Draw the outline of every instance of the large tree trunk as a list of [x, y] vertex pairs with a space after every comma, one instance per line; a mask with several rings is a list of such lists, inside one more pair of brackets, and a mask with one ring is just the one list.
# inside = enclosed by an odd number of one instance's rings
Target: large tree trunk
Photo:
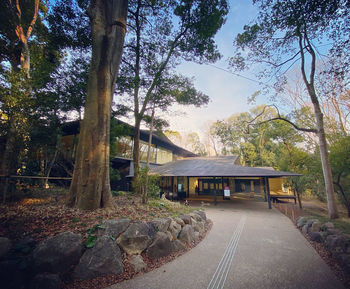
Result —
[[[303, 78], [306, 87], [314, 108], [315, 118], [316, 118], [317, 134], [319, 140], [319, 144], [322, 167], [324, 178], [326, 194], [327, 198], [328, 210], [328, 214], [329, 218], [334, 219], [339, 217], [335, 199], [334, 189], [331, 168], [328, 155], [327, 144], [324, 128], [323, 116], [318, 99], [315, 88], [314, 83], [316, 67], [316, 55], [311, 43], [308, 38], [306, 31], [304, 31], [303, 34], [299, 32], [298, 36], [299, 38], [299, 44], [301, 59], [301, 71]], [[309, 81], [306, 75], [304, 48], [310, 55], [311, 57]], [[306, 47], [303, 46], [305, 42]]]
[[76, 158], [71, 186], [67, 199], [67, 204], [81, 209], [92, 210], [99, 208], [107, 208], [113, 206], [110, 189], [109, 168], [110, 157], [109, 155], [111, 104], [117, 75], [122, 54], [125, 32], [128, 0], [92, 0], [88, 11], [90, 18], [92, 30], [92, 55], [88, 81], [87, 98], [85, 108], [84, 119], [81, 126]]

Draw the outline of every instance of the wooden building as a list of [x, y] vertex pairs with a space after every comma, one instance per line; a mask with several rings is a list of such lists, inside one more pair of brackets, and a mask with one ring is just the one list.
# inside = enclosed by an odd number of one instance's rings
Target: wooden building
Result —
[[259, 194], [263, 195], [271, 207], [271, 200], [279, 198], [285, 198], [296, 199], [290, 189], [284, 186], [285, 177], [296, 176], [300, 175], [295, 173], [275, 171], [271, 168], [263, 168], [247, 167], [241, 166], [238, 157], [234, 156], [219, 156], [217, 157], [193, 157], [168, 163], [161, 166], [152, 168], [151, 173], [160, 175], [160, 186], [164, 193], [170, 193], [179, 198], [199, 199], [202, 197], [210, 197], [216, 200], [228, 199], [236, 193], [248, 193], [252, 195]]

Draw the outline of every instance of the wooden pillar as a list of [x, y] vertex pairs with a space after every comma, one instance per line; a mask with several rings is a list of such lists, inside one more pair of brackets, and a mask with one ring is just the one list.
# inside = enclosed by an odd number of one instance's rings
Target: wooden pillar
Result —
[[189, 183], [189, 178], [191, 178], [187, 176], [187, 192], [186, 196], [189, 197], [189, 192], [190, 188]]
[[217, 203], [217, 198], [216, 183], [216, 177], [214, 177], [214, 204], [216, 207]]
[[269, 209], [272, 209], [271, 203], [270, 192], [269, 181], [268, 177], [265, 177], [267, 188], [267, 195], [268, 205]]
[[264, 191], [264, 201], [267, 202], [267, 196], [266, 185], [266, 181], [264, 176], [262, 179]]
[[174, 176], [172, 176], [171, 179], [171, 192], [174, 193]]
[[223, 196], [224, 194], [224, 182], [223, 177], [221, 177], [222, 191]]

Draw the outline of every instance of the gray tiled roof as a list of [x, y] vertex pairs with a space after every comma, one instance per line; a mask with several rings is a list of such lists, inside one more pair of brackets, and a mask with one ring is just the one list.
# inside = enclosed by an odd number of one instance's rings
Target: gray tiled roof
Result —
[[221, 157], [200, 157], [188, 158], [173, 162], [167, 163], [161, 166], [152, 168], [150, 172], [164, 176], [190, 176], [194, 177], [225, 176], [254, 177], [271, 177], [294, 176], [299, 176], [299, 174], [288, 172], [283, 172], [272, 170], [268, 168], [264, 168], [246, 167], [233, 164], [237, 157], [233, 156], [225, 156]]

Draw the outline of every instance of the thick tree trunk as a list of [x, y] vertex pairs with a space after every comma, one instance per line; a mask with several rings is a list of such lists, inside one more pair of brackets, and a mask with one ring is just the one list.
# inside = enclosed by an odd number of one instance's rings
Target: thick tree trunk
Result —
[[109, 167], [110, 158], [109, 154], [111, 105], [115, 84], [123, 49], [124, 38], [126, 30], [127, 0], [92, 0], [88, 11], [90, 16], [92, 31], [92, 55], [88, 81], [87, 98], [85, 108], [84, 119], [81, 126], [76, 158], [71, 186], [67, 199], [67, 204], [81, 209], [90, 210], [112, 207], [112, 198], [110, 190]]

